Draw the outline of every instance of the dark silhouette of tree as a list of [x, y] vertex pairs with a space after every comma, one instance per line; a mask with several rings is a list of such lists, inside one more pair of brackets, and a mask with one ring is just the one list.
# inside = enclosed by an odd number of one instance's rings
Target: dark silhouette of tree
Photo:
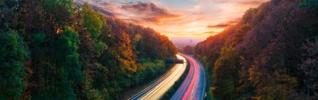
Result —
[[306, 58], [302, 60], [302, 64], [300, 65], [299, 66], [300, 71], [302, 71], [304, 75], [304, 79], [303, 79], [305, 90], [304, 88], [304, 92], [306, 95], [307, 99], [311, 98], [312, 99], [316, 99], [318, 98], [317, 94], [318, 80], [317, 82], [318, 76], [317, 74], [318, 70], [317, 64], [318, 66], [317, 56], [318, 52], [317, 51], [318, 43], [317, 39], [313, 42], [309, 42], [311, 41], [307, 40], [307, 43], [302, 46], [302, 49], [304, 49], [308, 52], [304, 55], [305, 57]]
[[235, 51], [234, 52], [234, 48], [223, 48], [221, 52], [221, 56], [217, 59], [214, 65], [213, 77], [214, 81], [212, 86], [214, 87], [213, 93], [215, 97], [223, 100], [226, 99], [235, 99], [237, 96], [236, 89], [238, 82], [238, 74], [237, 70], [241, 69], [240, 68], [239, 63], [239, 59]]
[[0, 49], [0, 84], [1, 82], [0, 89], [0, 98], [5, 99], [18, 99], [22, 92], [26, 84], [22, 82], [22, 78], [23, 78], [25, 74], [24, 67], [23, 69], [25, 60], [29, 57], [29, 53], [22, 38], [17, 33], [13, 31], [10, 31], [6, 33], [0, 33], [0, 44], [2, 44], [2, 46]]

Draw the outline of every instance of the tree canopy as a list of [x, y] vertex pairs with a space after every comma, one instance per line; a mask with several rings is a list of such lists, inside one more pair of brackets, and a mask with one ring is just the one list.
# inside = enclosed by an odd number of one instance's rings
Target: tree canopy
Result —
[[176, 53], [175, 47], [167, 37], [149, 28], [125, 22], [119, 19], [110, 17], [105, 17], [91, 7], [88, 3], [80, 4], [74, 3], [73, 0], [0, 0], [0, 45], [1, 43], [0, 54], [0, 99], [20, 99], [24, 100], [31, 99], [63, 99], [67, 99], [72, 100], [77, 99], [81, 99], [85, 100], [89, 99], [119, 99], [122, 95], [121, 93], [135, 86], [139, 85], [144, 81], [154, 76], [167, 67], [162, 60], [169, 57], [174, 57]]
[[214, 98], [221, 99], [276, 99], [282, 100], [289, 99], [317, 99], [317, 85], [316, 87], [317, 80], [313, 77], [317, 76], [312, 72], [316, 70], [314, 67], [316, 56], [314, 50], [318, 31], [317, 28], [317, 0], [272, 0], [262, 4], [257, 8], [252, 8], [246, 11], [239, 22], [236, 24], [228, 27], [222, 32], [216, 35], [208, 37], [205, 41], [197, 44], [195, 48], [195, 55], [206, 63], [206, 68], [210, 70], [211, 79], [213, 82], [209, 84]]

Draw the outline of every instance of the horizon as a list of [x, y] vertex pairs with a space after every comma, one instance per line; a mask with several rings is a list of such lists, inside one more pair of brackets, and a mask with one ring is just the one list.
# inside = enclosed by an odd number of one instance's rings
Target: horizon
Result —
[[74, 0], [74, 2], [81, 2], [79, 3], [87, 2], [92, 5], [96, 6], [100, 9], [105, 10], [109, 16], [119, 18], [127, 22], [152, 28], [158, 32], [164, 35], [168, 36], [171, 41], [176, 44], [177, 41], [187, 41], [194, 40], [193, 43], [196, 44], [206, 39], [210, 36], [216, 35], [224, 30], [228, 26], [236, 24], [242, 17], [246, 10], [260, 6], [260, 4], [270, 0], [214, 0], [210, 1], [206, 0], [177, 0], [173, 1], [165, 0], [116, 0], [118, 1], [110, 0]]

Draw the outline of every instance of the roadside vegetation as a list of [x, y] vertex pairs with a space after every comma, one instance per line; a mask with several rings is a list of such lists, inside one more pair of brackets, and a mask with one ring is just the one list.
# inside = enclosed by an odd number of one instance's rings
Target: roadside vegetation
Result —
[[176, 53], [176, 49], [166, 36], [160, 34], [152, 29], [124, 22], [116, 18], [106, 17], [102, 15], [88, 4], [75, 4], [70, 0], [0, 0], [0, 42], [1, 46], [0, 51], [0, 99], [14, 100], [19, 99], [23, 100], [36, 99], [67, 100], [81, 99], [85, 100], [118, 99], [123, 95], [121, 93], [130, 88], [140, 84], [147, 79], [156, 75], [165, 68], [164, 59], [174, 57]]
[[184, 72], [180, 77], [169, 90], [165, 93], [161, 99], [162, 100], [164, 100], [171, 99], [173, 96], [177, 91], [184, 81], [186, 77], [188, 74], [190, 66], [189, 62], [187, 60], [187, 65], [185, 71]]
[[216, 35], [208, 37], [206, 40], [194, 46], [195, 56], [203, 61], [205, 68], [209, 73], [208, 80], [214, 80], [207, 83], [209, 86], [211, 99], [227, 100], [242, 99], [284, 100], [289, 99], [293, 100], [316, 99], [318, 98], [317, 92], [318, 84], [317, 66], [318, 30], [318, 4], [318, 0], [271, 0], [262, 4], [257, 8], [252, 8], [246, 11], [239, 22], [234, 25], [228, 27], [222, 32]]

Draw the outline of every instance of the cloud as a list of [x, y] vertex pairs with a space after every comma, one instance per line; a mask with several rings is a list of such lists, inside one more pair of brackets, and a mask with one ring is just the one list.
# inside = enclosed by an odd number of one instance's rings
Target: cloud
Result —
[[134, 19], [138, 19], [147, 22], [159, 24], [164, 24], [166, 20], [167, 21], [172, 20], [176, 20], [183, 17], [182, 16], [182, 15], [172, 13], [166, 8], [160, 7], [156, 5], [153, 3], [146, 3], [138, 2], [136, 3], [126, 3], [126, 4], [121, 6], [120, 8], [125, 11], [135, 16]]
[[231, 24], [220, 23], [222, 24], [213, 25], [209, 25], [206, 27], [211, 28], [224, 28], [230, 25]]
[[[95, 5], [91, 5], [92, 8], [99, 11], [106, 16], [113, 17], [117, 17], [115, 16], [120, 14], [117, 14], [114, 12], [108, 9], [104, 9], [100, 7]], [[107, 5], [109, 4], [105, 4], [104, 8], [107, 8], [105, 7], [109, 8]]]
[[195, 38], [206, 39], [206, 37], [217, 34], [222, 31], [226, 27], [234, 24], [238, 22], [246, 10], [252, 7], [256, 7], [263, 2], [270, 1], [268, 0], [72, 0], [79, 2], [87, 2], [90, 4], [95, 6], [94, 8], [98, 10], [107, 16], [116, 17], [125, 21], [128, 22], [145, 26], [146, 27], [150, 27], [163, 34], [169, 36], [167, 37], [177, 39], [180, 38]]
[[240, 2], [239, 3], [239, 4], [246, 5], [258, 5], [264, 2], [265, 1], [242, 1]]
[[206, 33], [210, 34], [214, 34], [219, 32], [213, 31], [207, 31], [209, 32], [204, 32], [204, 34], [208, 34]]
[[265, 1], [269, 1], [267, 0], [212, 0], [212, 2], [219, 3], [234, 3], [249, 4], [259, 4]]
[[230, 21], [222, 23], [221, 23], [214, 25], [209, 25], [206, 27], [211, 28], [224, 28], [228, 26], [232, 25], [236, 23], [241, 19], [239, 18], [236, 19], [231, 21]]
[[126, 3], [126, 4], [121, 6], [122, 9], [127, 11], [141, 14], [145, 14], [153, 16], [168, 17], [178, 17], [178, 15], [170, 13], [166, 8], [159, 7], [153, 3], [146, 3], [138, 2], [136, 3]]
[[190, 38], [190, 36], [194, 37], [198, 37], [205, 36], [206, 37], [217, 34], [220, 32], [218, 31], [214, 31], [200, 32], [202, 33], [195, 31], [190, 31], [188, 32], [166, 32], [166, 35], [173, 36], [178, 36], [176, 37], [185, 36], [189, 36]]
[[202, 33], [202, 35], [210, 35], [208, 36], [214, 35], [220, 33], [216, 31], [210, 31]]
[[184, 15], [176, 14], [171, 12], [166, 8], [157, 6], [156, 4], [149, 2], [151, 3], [147, 3], [137, 2], [135, 3], [131, 2], [127, 2], [119, 5], [115, 5], [110, 3], [94, 4], [91, 5], [94, 7], [94, 8], [102, 13], [107, 16], [114, 17], [118, 17], [129, 22], [131, 22], [137, 24], [146, 23], [150, 23], [159, 25], [167, 23], [171, 21], [177, 20], [182, 18], [183, 16]]
[[209, 13], [204, 12], [193, 12], [195, 13], [191, 13], [191, 15], [205, 15]]

